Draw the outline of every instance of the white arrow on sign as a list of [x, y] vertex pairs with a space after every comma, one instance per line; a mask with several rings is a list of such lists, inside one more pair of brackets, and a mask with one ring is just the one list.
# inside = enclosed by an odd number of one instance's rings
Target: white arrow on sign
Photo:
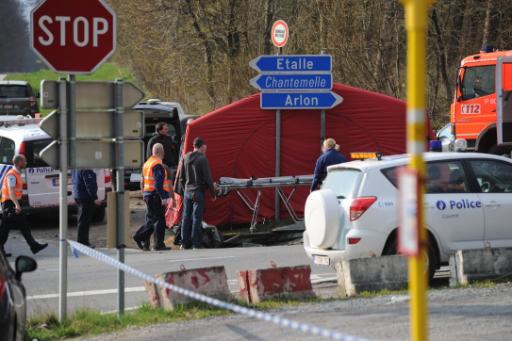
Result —
[[[114, 82], [110, 81], [78, 81], [76, 84], [76, 110], [89, 109], [114, 109]], [[59, 105], [58, 100], [58, 81], [43, 80], [41, 83], [41, 107], [48, 109], [58, 109]], [[144, 98], [144, 92], [130, 82], [123, 82], [123, 107], [128, 108], [132, 107]]]
[[[76, 155], [69, 160], [69, 168], [73, 169], [94, 168], [115, 168], [114, 149], [114, 143], [113, 141], [75, 140], [75, 149]], [[143, 157], [143, 142], [138, 140], [124, 140], [125, 151], [124, 168], [133, 169], [142, 167]], [[49, 166], [55, 169], [59, 169], [59, 142], [53, 141], [39, 153], [40, 158], [44, 160]]]
[[[115, 111], [78, 111], [76, 114], [76, 138], [89, 138], [93, 139], [108, 138], [114, 138], [114, 127], [113, 129]], [[124, 124], [123, 135], [126, 138], [140, 138], [144, 136], [143, 112], [132, 110], [126, 110], [123, 115], [123, 126]], [[53, 139], [59, 139], [60, 134], [59, 125], [59, 112], [55, 109], [41, 121], [39, 125], [41, 129], [50, 135]]]

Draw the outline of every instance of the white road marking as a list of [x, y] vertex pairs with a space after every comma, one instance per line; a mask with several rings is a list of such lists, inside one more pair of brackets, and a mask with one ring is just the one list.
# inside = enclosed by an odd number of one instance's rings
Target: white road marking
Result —
[[216, 257], [209, 257], [193, 258], [172, 260], [172, 259], [168, 261], [172, 263], [179, 262], [194, 261], [207, 260], [211, 260], [226, 259], [235, 258], [235, 256], [220, 256]]
[[[117, 289], [106, 289], [102, 290], [92, 290], [88, 291], [68, 292], [67, 297], [80, 297], [91, 296], [111, 294], [117, 294]], [[47, 294], [28, 296], [26, 300], [34, 300], [45, 299], [58, 298], [60, 294], [57, 293], [53, 294]], [[145, 291], [145, 286], [140, 286], [138, 287], [129, 287], [125, 288], [125, 293], [136, 292], [141, 292]]]
[[[117, 294], [117, 289], [105, 289], [101, 290], [92, 290], [86, 291], [68, 292], [67, 297], [84, 297], [91, 296], [104, 295]], [[311, 280], [312, 284], [336, 280], [336, 274], [328, 273], [322, 274], [315, 274], [311, 275]], [[27, 296], [27, 300], [35, 300], [54, 299], [59, 297], [59, 293], [54, 293], [52, 294], [43, 294], [37, 295]], [[129, 287], [125, 288], [125, 293], [130, 293], [145, 292], [145, 286], [138, 286], [136, 287]], [[236, 293], [240, 291], [232, 289], [238, 289], [238, 279], [229, 279], [228, 284], [230, 288], [231, 293]]]

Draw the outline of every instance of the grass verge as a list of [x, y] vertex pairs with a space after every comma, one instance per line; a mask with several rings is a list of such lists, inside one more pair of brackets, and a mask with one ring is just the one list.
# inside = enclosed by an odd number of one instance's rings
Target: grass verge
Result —
[[[77, 80], [93, 80], [98, 81], [113, 80], [117, 78], [121, 78], [126, 81], [134, 82], [135, 78], [128, 69], [122, 67], [115, 63], [106, 63], [101, 66], [94, 73], [86, 75], [77, 75]], [[34, 72], [26, 73], [14, 73], [6, 75], [6, 80], [19, 80], [26, 81], [31, 85], [35, 95], [40, 94], [40, 84], [42, 80], [57, 80], [61, 77], [65, 77], [67, 75], [53, 72], [52, 70], [47, 69], [43, 69]], [[44, 117], [52, 110], [40, 108], [40, 112]]]
[[[93, 73], [86, 75], [77, 75], [77, 80], [113, 80], [117, 78], [122, 78], [126, 81], [134, 81], [135, 79], [129, 70], [114, 63], [106, 63], [101, 66]], [[44, 69], [33, 72], [27, 73], [14, 73], [6, 75], [6, 80], [20, 80], [29, 82], [35, 93], [40, 93], [40, 84], [41, 80], [56, 80], [61, 77], [66, 77], [66, 74], [60, 74], [48, 69]]]
[[[87, 336], [91, 336], [118, 331], [132, 327], [141, 327], [156, 324], [177, 322], [204, 318], [230, 315], [230, 312], [222, 309], [216, 308], [200, 303], [191, 304], [180, 306], [175, 311], [166, 311], [162, 309], [154, 309], [147, 305], [144, 305], [138, 309], [127, 313], [120, 318], [115, 314], [106, 314], [93, 310], [83, 310], [75, 312], [70, 318], [62, 323], [60, 323], [55, 315], [51, 314], [41, 316], [33, 318], [27, 321], [27, 340], [49, 341], [66, 339], [76, 337]], [[297, 300], [282, 298], [263, 302], [255, 306], [249, 306], [261, 310], [269, 310], [309, 303], [315, 303], [325, 301], [317, 298], [311, 298], [303, 300]]]

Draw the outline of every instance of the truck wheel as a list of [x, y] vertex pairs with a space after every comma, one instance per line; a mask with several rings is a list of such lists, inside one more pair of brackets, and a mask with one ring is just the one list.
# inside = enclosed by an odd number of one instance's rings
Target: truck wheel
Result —
[[94, 211], [93, 222], [102, 222], [104, 221], [106, 209], [105, 206], [96, 206]]

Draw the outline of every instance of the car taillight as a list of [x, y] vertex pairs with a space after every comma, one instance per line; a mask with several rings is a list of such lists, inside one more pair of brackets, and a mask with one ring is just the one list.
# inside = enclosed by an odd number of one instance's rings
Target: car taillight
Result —
[[362, 239], [359, 237], [351, 237], [347, 238], [347, 241], [349, 245], [354, 245], [358, 243]]
[[6, 280], [4, 275], [2, 274], [0, 274], [0, 299], [4, 294], [6, 286]]
[[31, 107], [35, 107], [37, 102], [37, 101], [35, 97], [30, 97], [29, 99]]
[[22, 142], [19, 149], [19, 154], [25, 155], [26, 151], [26, 142]]
[[105, 170], [104, 176], [104, 180], [105, 184], [111, 183], [112, 180], [111, 173], [109, 170]]
[[361, 217], [366, 211], [377, 199], [377, 197], [362, 197], [354, 199], [351, 204], [350, 209], [350, 221], [354, 221]]

